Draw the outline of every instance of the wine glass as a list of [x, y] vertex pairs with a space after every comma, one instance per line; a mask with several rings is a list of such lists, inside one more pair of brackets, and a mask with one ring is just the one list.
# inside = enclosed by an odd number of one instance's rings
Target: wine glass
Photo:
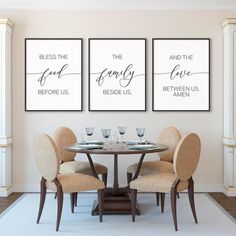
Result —
[[85, 133], [81, 133], [81, 137], [82, 143], [83, 144], [85, 145], [87, 140]]
[[94, 127], [87, 127], [85, 128], [86, 132], [86, 133], [88, 137], [88, 141], [89, 139], [93, 134], [94, 130]]
[[119, 126], [118, 129], [119, 133], [121, 136], [121, 141], [123, 144], [123, 141], [124, 135], [126, 131], [126, 127]]
[[145, 128], [136, 128], [137, 134], [140, 140], [140, 144], [142, 144], [142, 137], [143, 137], [145, 132]]
[[149, 136], [146, 132], [145, 135], [144, 140], [145, 138], [145, 143], [146, 145], [149, 144]]
[[115, 139], [116, 143], [119, 143], [119, 134], [117, 130], [115, 134]]
[[103, 137], [104, 137], [106, 142], [107, 142], [111, 132], [111, 129], [102, 129], [102, 131]]
[[109, 139], [110, 150], [111, 148], [112, 150], [112, 145], [114, 144], [115, 140], [115, 135], [111, 135]]

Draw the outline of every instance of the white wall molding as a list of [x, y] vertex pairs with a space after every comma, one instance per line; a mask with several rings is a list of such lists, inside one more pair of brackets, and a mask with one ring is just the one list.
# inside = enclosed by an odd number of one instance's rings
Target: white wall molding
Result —
[[0, 186], [0, 197], [6, 197], [10, 195], [13, 191], [13, 190], [12, 186], [11, 186], [7, 188], [5, 187], [1, 188]]
[[234, 18], [228, 18], [222, 23], [222, 27], [224, 27], [230, 24], [236, 24], [236, 19]]
[[0, 19], [0, 24], [4, 24], [7, 25], [12, 28], [14, 24], [13, 23], [11, 20], [7, 19]]
[[236, 187], [224, 187], [224, 191], [223, 191], [225, 194], [226, 195], [229, 197], [236, 197]]
[[195, 187], [195, 192], [223, 192], [224, 190], [224, 189], [223, 185], [216, 185], [218, 184], [212, 185], [205, 185], [201, 184], [199, 185], [195, 184], [194, 189]]
[[[199, 185], [195, 184], [195, 192], [224, 192], [224, 189], [223, 185]], [[39, 192], [40, 188], [40, 186], [38, 185], [14, 185], [12, 189], [13, 192], [27, 192], [25, 193], [34, 192]]]
[[11, 134], [11, 48], [12, 28], [13, 24], [10, 20], [6, 19], [0, 19], [0, 196], [8, 196], [11, 192], [11, 145], [12, 141]]
[[236, 122], [235, 117], [236, 108], [235, 106], [236, 102], [235, 89], [235, 82], [236, 78], [235, 69], [236, 47], [235, 49], [236, 41], [236, 19], [228, 19], [223, 23], [224, 43], [224, 135], [223, 139], [224, 151], [224, 191], [227, 196], [236, 196], [236, 135], [236, 130], [235, 126]]
[[196, 10], [203, 11], [208, 10], [221, 11], [232, 11], [236, 10], [236, 0], [177, 0], [98, 0], [69, 0], [71, 1], [65, 0], [6, 0], [0, 0], [0, 9], [16, 9], [20, 10], [25, 9], [32, 9], [55, 10], [84, 10], [82, 11], [96, 10], [111, 11], [109, 10], [122, 11], [138, 11], [143, 10], [152, 11], [179, 10]]
[[38, 185], [13, 185], [13, 192], [27, 192], [25, 193], [34, 192], [39, 192], [40, 190], [40, 186]]

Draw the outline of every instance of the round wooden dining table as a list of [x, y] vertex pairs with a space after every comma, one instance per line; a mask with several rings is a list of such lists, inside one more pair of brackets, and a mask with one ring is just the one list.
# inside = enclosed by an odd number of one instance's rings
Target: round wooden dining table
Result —
[[[115, 144], [109, 145], [102, 149], [83, 149], [77, 144], [73, 144], [65, 146], [64, 149], [71, 152], [82, 153], [86, 154], [92, 170], [94, 177], [99, 178], [94, 165], [93, 161], [91, 157], [92, 154], [99, 155], [113, 155], [114, 161], [114, 170], [113, 187], [106, 187], [105, 191], [104, 202], [104, 209], [103, 214], [131, 214], [131, 201], [129, 195], [129, 184], [125, 187], [119, 187], [118, 176], [118, 157], [124, 155], [133, 155], [137, 154], [141, 155], [139, 160], [137, 169], [135, 173], [132, 178], [132, 181], [136, 179], [139, 175], [145, 155], [149, 153], [156, 153], [164, 151], [168, 149], [168, 146], [159, 144], [156, 144], [155, 148], [153, 147], [149, 149], [141, 149], [137, 150], [128, 148], [132, 145], [128, 145], [125, 143], [113, 143]], [[92, 215], [96, 215], [99, 214], [97, 201], [95, 201], [93, 207], [92, 211]], [[140, 216], [140, 211], [137, 203], [136, 214]]]

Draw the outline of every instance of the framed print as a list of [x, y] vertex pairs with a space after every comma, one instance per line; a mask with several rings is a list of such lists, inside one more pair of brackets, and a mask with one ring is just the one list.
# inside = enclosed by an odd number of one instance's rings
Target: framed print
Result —
[[82, 38], [26, 38], [25, 41], [25, 111], [82, 111]]
[[89, 111], [146, 111], [146, 39], [140, 38], [117, 38], [119, 39], [111, 38], [97, 38], [95, 39], [89, 39]]
[[153, 91], [153, 101], [152, 105], [153, 111], [210, 111], [210, 38], [176, 38], [178, 39], [170, 38], [158, 38], [153, 40], [152, 55], [153, 53], [153, 81], [152, 85]]

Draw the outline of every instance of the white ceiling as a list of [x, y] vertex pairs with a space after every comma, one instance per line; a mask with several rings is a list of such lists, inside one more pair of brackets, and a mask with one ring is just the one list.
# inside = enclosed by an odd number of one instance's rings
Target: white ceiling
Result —
[[0, 0], [0, 9], [27, 9], [62, 10], [229, 10], [236, 11], [236, 0]]

